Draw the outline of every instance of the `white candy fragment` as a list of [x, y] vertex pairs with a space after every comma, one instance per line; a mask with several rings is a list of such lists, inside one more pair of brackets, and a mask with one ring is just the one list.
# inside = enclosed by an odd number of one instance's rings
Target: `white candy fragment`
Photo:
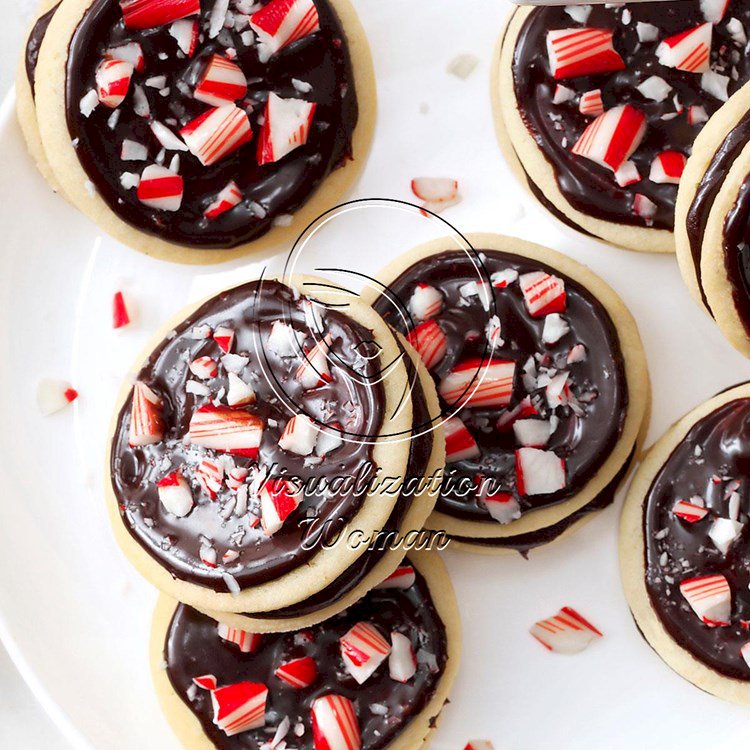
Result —
[[570, 331], [570, 327], [566, 320], [558, 313], [551, 313], [545, 318], [542, 336], [543, 343], [550, 345], [557, 343], [562, 338]]
[[646, 98], [658, 102], [664, 101], [669, 95], [673, 88], [660, 76], [652, 75], [636, 87], [639, 92]]
[[713, 522], [710, 529], [709, 534], [710, 539], [723, 555], [726, 555], [729, 549], [736, 539], [741, 535], [744, 524], [738, 521], [725, 518], [716, 518]]

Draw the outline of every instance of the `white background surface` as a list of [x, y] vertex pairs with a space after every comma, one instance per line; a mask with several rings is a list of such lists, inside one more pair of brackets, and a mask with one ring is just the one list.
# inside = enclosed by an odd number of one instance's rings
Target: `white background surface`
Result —
[[[0, 221], [5, 233], [0, 276], [0, 385], [6, 417], [15, 430], [0, 433], [0, 627], [39, 696], [83, 746], [109, 750], [174, 747], [151, 694], [146, 665], [146, 645], [153, 594], [115, 549], [101, 503], [101, 460], [113, 396], [132, 358], [157, 326], [196, 294], [226, 282], [211, 275], [218, 270], [170, 267], [118, 246], [47, 189], [24, 154], [18, 129], [7, 113], [0, 125]], [[447, 556], [463, 611], [466, 658], [434, 750], [457, 750], [471, 737], [490, 737], [498, 750], [676, 748], [683, 750], [748, 746], [748, 713], [704, 695], [671, 673], [637, 636], [622, 595], [617, 572], [616, 508], [603, 512], [577, 535], [532, 557], [487, 558], [453, 553]], [[713, 325], [688, 298], [672, 257], [643, 256], [607, 248], [558, 226], [528, 199], [509, 174], [495, 145], [488, 100], [489, 61], [506, 6], [494, 0], [455, 4], [455, 0], [356, 0], [376, 57], [381, 111], [374, 153], [355, 195], [409, 198], [408, 181], [419, 174], [457, 177], [464, 201], [445, 215], [463, 231], [488, 230], [520, 235], [554, 247], [588, 264], [617, 290], [636, 315], [646, 346], [655, 389], [652, 440], [685, 411], [720, 389], [750, 376], [750, 364], [730, 349]], [[329, 251], [369, 273], [425, 236], [388, 218], [365, 217], [356, 236], [343, 224], [327, 234]], [[64, 745], [0, 657], [0, 748], [56, 748]], [[577, 607], [606, 633], [604, 639], [579, 656], [566, 658], [544, 652], [527, 634], [528, 625], [566, 605]], [[33, 402], [36, 379], [45, 376], [69, 377], [83, 394], [76, 408], [46, 420], [38, 416]], [[0, 26], [2, 85], [8, 86], [16, 54], [19, 0]], [[116, 335], [108, 328], [111, 294], [122, 288], [139, 312], [133, 328]], [[455, 53], [476, 52], [481, 64], [467, 82], [447, 76], [444, 69]]]

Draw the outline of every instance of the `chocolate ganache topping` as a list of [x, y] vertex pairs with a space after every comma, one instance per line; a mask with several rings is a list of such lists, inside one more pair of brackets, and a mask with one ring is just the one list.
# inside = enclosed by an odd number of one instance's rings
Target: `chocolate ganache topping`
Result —
[[750, 176], [748, 176], [741, 186], [735, 202], [725, 219], [723, 245], [724, 263], [732, 292], [732, 298], [736, 309], [741, 319], [746, 333], [750, 336]]
[[[167, 674], [174, 689], [198, 719], [210, 740], [221, 750], [256, 749], [273, 736], [268, 731], [288, 716], [293, 729], [286, 740], [300, 750], [313, 750], [310, 710], [314, 700], [331, 693], [352, 700], [364, 750], [376, 750], [388, 746], [425, 707], [433, 696], [448, 659], [445, 627], [436, 609], [424, 578], [416, 571], [415, 582], [407, 589], [375, 589], [344, 612], [320, 624], [299, 632], [263, 635], [254, 653], [241, 653], [237, 646], [219, 638], [215, 621], [184, 605], [178, 605], [167, 634], [164, 653]], [[347, 671], [341, 657], [339, 639], [361, 622], [369, 623], [388, 641], [392, 632], [402, 633], [410, 639], [418, 661], [416, 675], [402, 683], [390, 678], [388, 664], [383, 664], [360, 686]], [[268, 687], [266, 729], [254, 729], [229, 737], [214, 724], [210, 692], [195, 687], [192, 678], [214, 674], [220, 687], [248, 680]], [[317, 677], [310, 687], [295, 689], [273, 674], [282, 663], [310, 656], [317, 666]]]
[[445, 252], [416, 263], [389, 285], [388, 292], [374, 306], [398, 330], [408, 327], [409, 338], [423, 356], [437, 385], [446, 421], [447, 469], [437, 509], [456, 517], [476, 521], [494, 519], [506, 524], [527, 511], [559, 503], [577, 494], [598, 471], [619, 440], [628, 407], [628, 391], [617, 332], [606, 310], [585, 288], [545, 264], [489, 249], [472, 258], [462, 251]]
[[35, 76], [39, 53], [42, 43], [46, 35], [47, 30], [59, 6], [59, 3], [37, 19], [29, 35], [25, 51], [25, 64], [27, 77], [32, 91], [32, 96], [35, 92]]
[[728, 677], [750, 680], [750, 670], [740, 650], [750, 639], [750, 572], [747, 531], [750, 464], [750, 399], [738, 399], [725, 404], [693, 425], [656, 475], [644, 501], [643, 529], [645, 540], [646, 587], [656, 615], [674, 640], [705, 665]]
[[[189, 316], [149, 357], [119, 415], [111, 451], [112, 484], [123, 523], [134, 539], [175, 577], [220, 591], [231, 590], [227, 575], [242, 588], [275, 579], [310, 559], [358, 510], [366, 496], [367, 482], [377, 469], [372, 459], [372, 440], [381, 430], [386, 399], [379, 378], [380, 358], [370, 331], [340, 312], [315, 306], [315, 324], [328, 334], [321, 345], [329, 351], [330, 368], [315, 356], [322, 343], [314, 344], [310, 324], [312, 302], [277, 281], [247, 283], [213, 298]], [[263, 506], [264, 488], [273, 490], [274, 507]], [[314, 360], [317, 366], [312, 382], [306, 365]], [[307, 417], [331, 428], [318, 431]], [[306, 483], [300, 495], [292, 478]], [[355, 480], [341, 484], [339, 477]]]
[[[261, 5], [242, 0], [232, 0], [228, 12], [222, 0], [199, 0], [174, 6], [167, 18], [138, 10], [134, 1], [94, 0], [71, 40], [67, 65], [66, 113], [69, 130], [82, 165], [98, 193], [117, 216], [137, 229], [169, 241], [197, 248], [233, 247], [256, 239], [301, 207], [331, 172], [352, 156], [352, 138], [358, 117], [358, 105], [346, 37], [335, 11], [327, 0], [275, 0]], [[192, 8], [194, 16], [178, 17]]]
[[[675, 2], [636, 3], [628, 5], [595, 5], [588, 11], [573, 5], [571, 12], [562, 7], [535, 9], [524, 23], [517, 40], [513, 62], [513, 77], [519, 114], [555, 172], [558, 185], [565, 198], [582, 213], [613, 222], [672, 230], [681, 159], [690, 155], [695, 138], [707, 119], [750, 77], [750, 62], [745, 52], [744, 29], [750, 28], [750, 2], [731, 0], [722, 21], [698, 31], [686, 43], [685, 58], [660, 46], [683, 32], [695, 29], [706, 21], [697, 0], [682, 0]], [[609, 169], [592, 160], [596, 156], [571, 153], [581, 136], [601, 110], [608, 111], [627, 104], [645, 116], [645, 132], [631, 155], [624, 154], [625, 170], [615, 175], [622, 163]], [[585, 29], [611, 30], [616, 65], [611, 54], [599, 57], [609, 62], [589, 61], [589, 72], [567, 74], [562, 67], [555, 79], [547, 50], [548, 33], [560, 29]], [[675, 152], [665, 163], [667, 172], [675, 170], [671, 176], [662, 175], [661, 154]], [[617, 134], [613, 150], [623, 147], [630, 136]], [[711, 46], [707, 63], [704, 58], [706, 38]], [[590, 103], [601, 92], [601, 108]], [[600, 128], [599, 139], [608, 128]], [[686, 58], [696, 48], [695, 57]]]

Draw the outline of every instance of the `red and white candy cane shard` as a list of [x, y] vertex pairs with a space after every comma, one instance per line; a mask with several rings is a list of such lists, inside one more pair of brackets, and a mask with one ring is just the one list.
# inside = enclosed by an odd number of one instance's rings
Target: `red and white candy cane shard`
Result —
[[709, 627], [722, 627], [730, 625], [731, 609], [731, 592], [729, 584], [725, 576], [721, 575], [710, 575], [691, 578], [680, 583], [680, 591], [697, 616]]
[[465, 746], [463, 750], [494, 750], [494, 746], [490, 740], [479, 739], [470, 740]]
[[169, 29], [169, 33], [175, 40], [179, 48], [189, 59], [193, 57], [199, 41], [199, 24], [197, 19], [188, 18], [179, 20], [172, 23]]
[[438, 388], [440, 395], [450, 407], [462, 407], [466, 406], [479, 408], [488, 407], [507, 406], [511, 401], [514, 388], [516, 364], [514, 361], [469, 359], [459, 364], [442, 379]]
[[428, 320], [421, 323], [407, 335], [407, 340], [414, 348], [419, 355], [427, 369], [431, 369], [443, 359], [447, 351], [447, 337], [436, 321]]
[[193, 678], [192, 682], [197, 686], [205, 690], [211, 691], [216, 689], [218, 686], [217, 678], [211, 674], [199, 676]]
[[229, 489], [236, 492], [245, 482], [249, 474], [249, 469], [242, 467], [233, 467], [227, 474], [226, 483]]
[[636, 164], [632, 161], [628, 160], [621, 165], [615, 173], [615, 180], [620, 187], [625, 187], [637, 183], [642, 179]]
[[647, 225], [650, 225], [657, 211], [657, 206], [653, 201], [643, 194], [638, 193], [634, 195], [633, 204], [633, 211], [635, 215], [644, 219]]
[[202, 489], [213, 501], [222, 488], [224, 475], [224, 467], [222, 463], [212, 458], [205, 457], [201, 461], [195, 471], [195, 477]]
[[391, 633], [391, 652], [389, 656], [389, 673], [391, 678], [396, 681], [402, 683], [406, 683], [413, 678], [417, 670], [417, 662], [412, 643], [410, 638], [403, 634], [395, 631]]
[[106, 59], [115, 60], [121, 60], [130, 63], [138, 73], [142, 73], [145, 69], [145, 58], [141, 44], [137, 42], [131, 42], [107, 49], [104, 54]]
[[221, 639], [237, 646], [242, 653], [252, 653], [259, 647], [263, 637], [259, 634], [232, 627], [222, 623], [217, 623], [217, 630], [218, 634]]
[[608, 110], [594, 120], [585, 130], [572, 149], [572, 153], [588, 159], [615, 172], [627, 161], [643, 140], [646, 130], [646, 118], [643, 112], [627, 104]]
[[518, 273], [515, 269], [507, 268], [491, 274], [491, 282], [493, 287], [500, 289], [506, 288], [516, 281], [519, 277]]
[[314, 449], [317, 441], [319, 431], [310, 418], [304, 414], [299, 414], [294, 416], [288, 421], [282, 434], [279, 440], [279, 447], [283, 450], [288, 451], [303, 456], [310, 455]]
[[256, 32], [259, 42], [265, 49], [269, 56], [274, 54], [286, 46], [320, 29], [317, 8], [312, 0], [273, 0], [250, 17], [250, 26]]
[[201, 379], [208, 379], [215, 378], [218, 373], [218, 364], [212, 357], [204, 356], [195, 359], [189, 364], [189, 368], [192, 374]]
[[443, 296], [441, 292], [434, 287], [424, 283], [418, 283], [415, 288], [410, 298], [408, 305], [409, 312], [418, 321], [423, 321], [434, 317], [442, 311], [443, 305]]
[[261, 727], [265, 725], [265, 715], [268, 690], [266, 686], [260, 683], [242, 682], [215, 689], [211, 694], [214, 713], [213, 720], [214, 724], [228, 736], [233, 736], [252, 729]]
[[65, 408], [78, 398], [78, 392], [66, 381], [51, 379], [42, 379], [37, 386], [37, 403], [40, 413], [44, 416], [48, 416]]
[[175, 471], [161, 479], [157, 484], [157, 490], [160, 502], [166, 510], [178, 517], [186, 517], [192, 509], [194, 503], [191, 489], [187, 481], [182, 475], [181, 471]]
[[314, 683], [317, 677], [317, 666], [313, 658], [309, 656], [305, 656], [282, 664], [274, 672], [275, 676], [295, 688], [302, 689], [309, 687]]
[[529, 314], [533, 317], [542, 317], [551, 313], [561, 313], [565, 311], [567, 303], [564, 281], [543, 271], [539, 271], [524, 274], [520, 277], [519, 282]]
[[224, 353], [229, 353], [233, 347], [235, 334], [233, 329], [231, 329], [225, 326], [218, 326], [213, 333], [213, 339]]
[[660, 184], [679, 184], [687, 161], [687, 157], [678, 151], [668, 150], [660, 153], [655, 157], [651, 165], [649, 179], [653, 182]]
[[267, 536], [271, 536], [280, 530], [287, 519], [296, 509], [299, 505], [303, 496], [302, 492], [290, 482], [283, 479], [270, 479], [264, 483], [260, 493], [261, 523], [264, 532]]
[[698, 73], [707, 72], [710, 68], [710, 60], [713, 26], [710, 22], [704, 24], [669, 37], [663, 40], [656, 49], [656, 55], [660, 64], [687, 72]]
[[100, 102], [110, 108], [115, 109], [126, 99], [135, 67], [131, 63], [121, 60], [104, 60], [98, 67], [96, 72], [97, 95]]
[[703, 106], [699, 105], [692, 105], [688, 107], [688, 115], [687, 113], [688, 124], [693, 125], [701, 124], [707, 122], [709, 118], [708, 114]]
[[547, 46], [550, 68], [555, 80], [593, 74], [623, 70], [626, 64], [613, 45], [613, 31], [608, 29], [588, 28], [553, 29], [547, 33]]
[[129, 325], [131, 321], [123, 294], [121, 291], [117, 291], [114, 295], [113, 300], [113, 328], [118, 329]]
[[211, 220], [215, 220], [220, 216], [238, 205], [242, 202], [243, 198], [242, 193], [235, 181], [230, 181], [216, 197], [214, 201], [210, 204], [204, 213], [205, 217]]
[[586, 92], [581, 95], [579, 106], [579, 111], [584, 115], [597, 117], [605, 112], [602, 97], [602, 93], [600, 89], [595, 89]]
[[194, 91], [195, 99], [216, 107], [235, 102], [245, 97], [248, 90], [247, 80], [242, 70], [234, 63], [220, 55], [214, 54], [209, 60], [201, 77]]
[[530, 630], [531, 635], [550, 651], [567, 654], [573, 654], [582, 651], [593, 641], [604, 636], [599, 630], [572, 608], [564, 606], [555, 616], [535, 623]]
[[119, 0], [125, 24], [129, 29], [144, 29], [158, 27], [189, 16], [199, 14], [201, 10], [200, 0]]
[[429, 203], [451, 201], [457, 197], [458, 191], [458, 184], [457, 180], [450, 178], [420, 177], [412, 179], [411, 184], [411, 189], [415, 196]]
[[144, 383], [139, 381], [134, 385], [132, 397], [129, 436], [129, 445], [134, 448], [160, 442], [164, 435], [164, 423], [162, 415], [163, 401]]
[[307, 142], [316, 107], [315, 103], [293, 98], [283, 99], [271, 91], [266, 104], [263, 125], [259, 136], [257, 150], [257, 161], [259, 165], [276, 162], [300, 146]]
[[356, 713], [353, 703], [343, 695], [329, 694], [316, 699], [311, 706], [311, 717], [315, 750], [361, 750], [362, 744], [360, 731]]
[[482, 502], [493, 519], [501, 524], [506, 524], [518, 519], [521, 515], [521, 511], [519, 502], [511, 493], [495, 491], [482, 496]]
[[182, 176], [173, 172], [164, 166], [154, 164], [146, 167], [143, 172], [137, 190], [137, 197], [142, 204], [154, 209], [172, 212], [177, 211], [181, 207], [184, 191], [184, 182]]
[[719, 23], [723, 18], [727, 10], [729, 4], [729, 0], [700, 0], [700, 8], [705, 20], [714, 24]]
[[393, 573], [376, 586], [377, 589], [398, 589], [405, 590], [409, 588], [415, 583], [416, 577], [415, 569], [410, 565], [401, 565]]
[[480, 450], [473, 436], [464, 423], [459, 417], [452, 417], [445, 421], [444, 427], [446, 446], [446, 463], [452, 463], [467, 459], [477, 458], [480, 454]]
[[548, 494], [556, 492], [566, 487], [566, 466], [565, 459], [558, 457], [554, 452], [528, 447], [517, 449], [515, 456], [517, 489], [520, 495], [524, 496]]
[[188, 437], [191, 443], [210, 449], [251, 458], [257, 458], [264, 427], [263, 419], [244, 410], [210, 404], [206, 404], [195, 411], [190, 421]]
[[211, 109], [191, 122], [180, 130], [180, 134], [193, 155], [206, 167], [214, 164], [241, 147], [252, 139], [252, 129], [246, 112], [233, 104], [227, 104], [223, 106]]
[[334, 337], [328, 334], [315, 344], [312, 349], [303, 356], [303, 360], [295, 374], [295, 378], [306, 389], [316, 388], [332, 381], [328, 360], [328, 356]]
[[681, 518], [689, 523], [694, 523], [703, 519], [708, 513], [708, 509], [702, 506], [693, 503], [687, 500], [678, 500], [675, 504], [672, 509], [673, 514]]
[[378, 630], [368, 622], [359, 622], [339, 639], [341, 654], [345, 666], [350, 675], [356, 680], [358, 684], [362, 684], [370, 677], [389, 655], [391, 647]]

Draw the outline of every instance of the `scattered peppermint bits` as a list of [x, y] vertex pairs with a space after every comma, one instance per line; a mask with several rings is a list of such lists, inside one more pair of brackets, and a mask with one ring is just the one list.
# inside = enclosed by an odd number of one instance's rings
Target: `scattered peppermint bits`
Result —
[[550, 651], [565, 654], [574, 654], [583, 651], [594, 641], [604, 636], [599, 630], [573, 608], [564, 606], [556, 615], [548, 619], [537, 622], [530, 630], [531, 635]]
[[38, 382], [36, 395], [37, 403], [40, 413], [44, 416], [49, 416], [64, 409], [77, 399], [79, 395], [77, 391], [66, 381], [45, 378]]
[[458, 190], [458, 181], [450, 178], [420, 177], [412, 179], [411, 188], [414, 195], [421, 200], [423, 209], [434, 213], [438, 213], [445, 209], [455, 205], [461, 200]]

